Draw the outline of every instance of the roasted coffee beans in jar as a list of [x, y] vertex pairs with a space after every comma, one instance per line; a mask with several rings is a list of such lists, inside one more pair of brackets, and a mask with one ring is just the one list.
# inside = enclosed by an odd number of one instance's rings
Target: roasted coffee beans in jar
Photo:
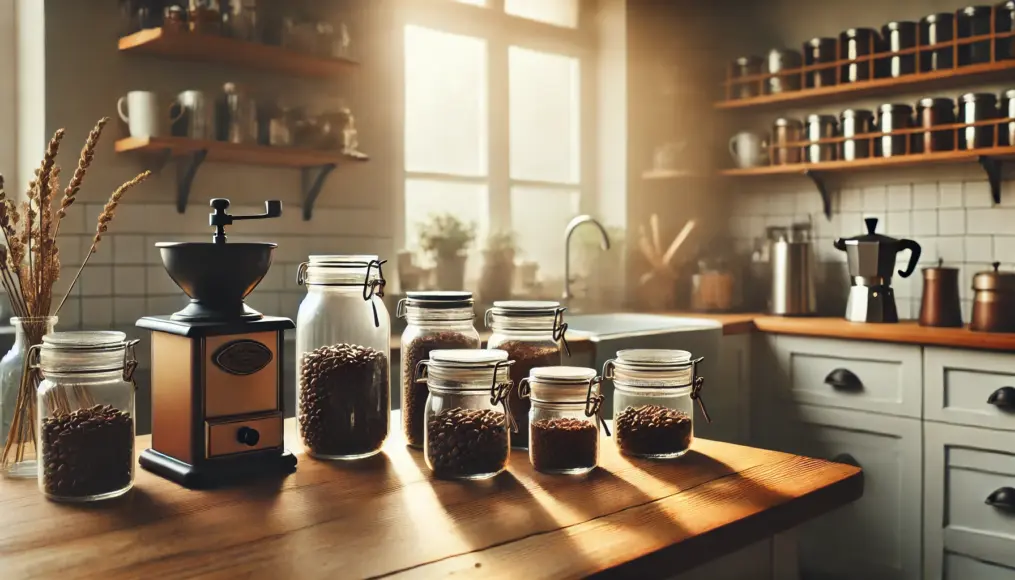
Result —
[[435, 350], [430, 353], [430, 358], [420, 364], [418, 378], [426, 377], [429, 393], [425, 409], [424, 452], [426, 464], [437, 478], [471, 480], [486, 479], [497, 475], [506, 468], [514, 422], [505, 400], [513, 386], [509, 376], [510, 363], [506, 352], [501, 350]]
[[[498, 301], [486, 312], [485, 325], [493, 331], [487, 343], [488, 348], [505, 350], [514, 363], [511, 369], [511, 379], [515, 385], [528, 376], [533, 368], [559, 366], [562, 358], [562, 350], [566, 350], [566, 325], [563, 321], [564, 308], [557, 302], [547, 301]], [[528, 416], [530, 405], [529, 400], [519, 397], [517, 390], [509, 396], [509, 404], [519, 427], [518, 433], [512, 437], [512, 446], [523, 449], [528, 447]]]
[[407, 324], [401, 336], [401, 410], [402, 428], [407, 444], [411, 447], [419, 449], [423, 447], [425, 423], [424, 418], [426, 402], [429, 392], [426, 382], [414, 380], [416, 369], [420, 362], [429, 359], [431, 352], [435, 350], [478, 349], [482, 343], [474, 324], [474, 300], [471, 292], [457, 291], [420, 291], [407, 293], [405, 298], [399, 302], [395, 315], [405, 319]]
[[133, 373], [137, 365], [133, 350], [138, 340], [126, 341], [124, 333], [113, 331], [55, 332], [44, 336], [42, 344], [31, 349], [28, 354], [29, 380], [34, 380], [36, 370], [41, 373], [42, 381], [37, 391], [39, 459], [39, 488], [48, 499], [68, 502], [89, 502], [117, 497], [131, 490], [134, 479], [135, 403]]
[[697, 367], [703, 358], [693, 359], [687, 351], [659, 349], [636, 349], [619, 351], [616, 358], [605, 362], [603, 378], [614, 380], [614, 436], [619, 450], [626, 455], [656, 459], [676, 458], [686, 453], [693, 439], [693, 403], [697, 400], [705, 419], [711, 422], [699, 394], [705, 379], [697, 374]]
[[519, 395], [532, 402], [529, 417], [529, 458], [536, 471], [552, 474], [584, 474], [594, 469], [598, 463], [599, 433], [600, 417], [600, 409], [603, 399], [599, 386], [602, 380], [593, 369], [579, 367], [557, 366], [532, 369], [530, 376], [522, 380], [518, 387]]
[[308, 454], [318, 459], [343, 460], [367, 457], [379, 452], [388, 434], [390, 417], [390, 369], [389, 356], [390, 320], [382, 299], [385, 282], [381, 268], [384, 263], [375, 256], [312, 256], [299, 267], [298, 283], [307, 286], [307, 294], [300, 306], [297, 319], [297, 415], [300, 437]]

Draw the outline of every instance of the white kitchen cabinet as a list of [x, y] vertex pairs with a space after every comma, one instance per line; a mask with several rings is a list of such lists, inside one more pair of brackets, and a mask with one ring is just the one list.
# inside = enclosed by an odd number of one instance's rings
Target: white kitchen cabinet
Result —
[[[925, 489], [924, 544], [926, 579], [963, 577], [955, 575], [962, 570], [982, 570], [986, 577], [1015, 578], [1015, 433], [1011, 432], [927, 422], [925, 428]], [[965, 559], [948, 558], [953, 554], [962, 555]], [[964, 577], [979, 579], [980, 575]]]
[[713, 367], [719, 369], [716, 377], [706, 377], [702, 392], [702, 398], [713, 420], [712, 424], [706, 422], [699, 409], [696, 409], [694, 428], [696, 436], [716, 440], [744, 444], [748, 442], [750, 431], [751, 398], [750, 387], [750, 360], [751, 338], [749, 334], [722, 336], [719, 348], [719, 364]]
[[917, 419], [806, 405], [797, 405], [791, 408], [775, 406], [772, 410], [766, 428], [771, 431], [773, 447], [788, 452], [860, 465], [864, 471], [864, 494], [859, 500], [834, 512], [805, 524], [798, 529], [800, 570], [803, 577], [837, 578], [916, 579], [921, 575], [921, 422]]
[[1015, 354], [984, 352], [956, 349], [926, 347], [924, 351], [924, 379], [925, 383], [924, 416], [927, 420], [995, 429], [1015, 430]]

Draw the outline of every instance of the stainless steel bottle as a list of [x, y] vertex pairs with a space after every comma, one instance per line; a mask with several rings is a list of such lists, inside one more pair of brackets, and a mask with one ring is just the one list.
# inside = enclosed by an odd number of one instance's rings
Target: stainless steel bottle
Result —
[[809, 232], [810, 224], [794, 224], [791, 234], [786, 228], [776, 228], [772, 230], [770, 260], [772, 270], [770, 312], [775, 315], [794, 316], [815, 314], [816, 308], [816, 300], [813, 276], [813, 258]]

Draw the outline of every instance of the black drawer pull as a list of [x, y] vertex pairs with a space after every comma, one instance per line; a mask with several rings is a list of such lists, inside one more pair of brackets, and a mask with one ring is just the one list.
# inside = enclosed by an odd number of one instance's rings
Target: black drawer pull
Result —
[[986, 498], [985, 503], [993, 507], [1009, 511], [1015, 511], [1015, 488], [1009, 487], [1003, 487], [994, 491]]
[[850, 465], [854, 467], [860, 468], [861, 467], [859, 463], [851, 454], [847, 453], [842, 453], [837, 455], [831, 459], [832, 462]]
[[1008, 386], [1004, 386], [991, 393], [986, 402], [1004, 410], [1015, 410], [1015, 387]]
[[856, 392], [863, 390], [863, 385], [859, 378], [852, 372], [843, 368], [837, 368], [830, 372], [825, 379], [825, 383], [837, 390], [843, 391]]

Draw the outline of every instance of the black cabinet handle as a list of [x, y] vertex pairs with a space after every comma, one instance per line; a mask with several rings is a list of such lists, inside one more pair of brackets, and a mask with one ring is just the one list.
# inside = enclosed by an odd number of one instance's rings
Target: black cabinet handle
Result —
[[990, 506], [1008, 511], [1015, 511], [1015, 488], [1009, 487], [1003, 487], [994, 491], [986, 498], [985, 503]]
[[1004, 410], [1015, 410], [1015, 387], [1009, 386], [1004, 386], [991, 393], [986, 402]]
[[245, 426], [239, 428], [237, 432], [237, 440], [238, 442], [251, 447], [255, 446], [259, 441], [259, 432], [255, 429]]
[[843, 368], [837, 368], [830, 372], [825, 379], [825, 383], [837, 390], [855, 392], [863, 390], [863, 385], [859, 378], [855, 374], [848, 370]]
[[831, 459], [832, 462], [845, 464], [853, 466], [859, 468], [861, 467], [859, 463], [851, 454], [847, 453], [842, 453], [837, 455]]

